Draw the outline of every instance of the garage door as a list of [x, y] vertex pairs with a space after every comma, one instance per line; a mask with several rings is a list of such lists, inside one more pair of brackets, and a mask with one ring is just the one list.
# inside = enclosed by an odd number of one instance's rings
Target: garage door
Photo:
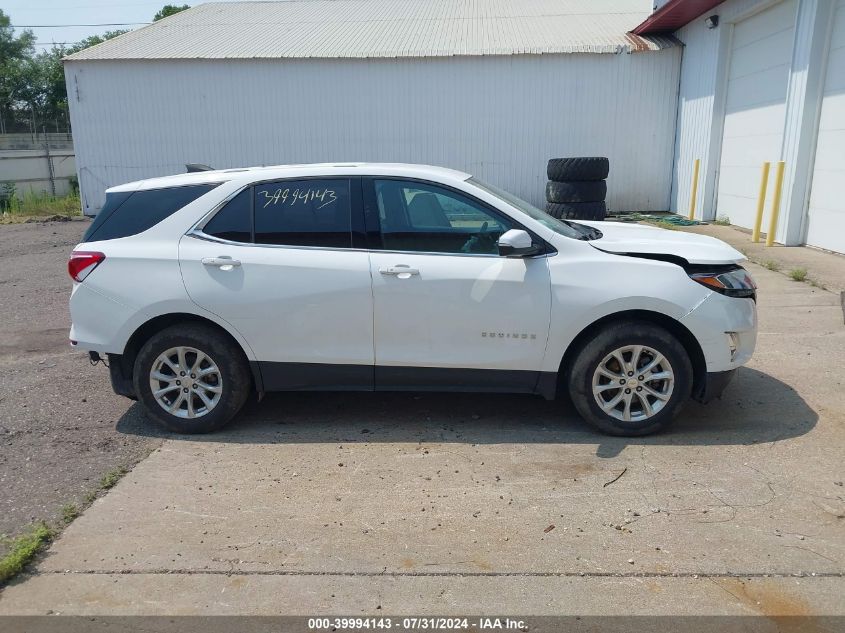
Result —
[[776, 161], [780, 159], [786, 108], [785, 104], [792, 53], [797, 0], [786, 0], [735, 25], [730, 56], [722, 147], [717, 190], [717, 216], [728, 216], [733, 224], [751, 228], [754, 220], [761, 165], [765, 161]]
[[845, 180], [845, 0], [839, 0], [835, 11], [819, 125], [819, 132], [808, 213], [807, 244], [845, 253], [845, 196], [842, 191]]

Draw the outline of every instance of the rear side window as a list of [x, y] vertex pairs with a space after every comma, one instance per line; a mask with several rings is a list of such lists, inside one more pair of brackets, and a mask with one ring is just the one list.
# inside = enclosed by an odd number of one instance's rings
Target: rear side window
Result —
[[348, 248], [352, 246], [351, 233], [350, 185], [348, 179], [309, 179], [297, 181], [284, 181], [254, 186], [254, 208], [255, 242], [262, 244]]
[[250, 204], [250, 189], [246, 188], [231, 200], [206, 223], [202, 230], [207, 235], [230, 241], [247, 243], [252, 241], [252, 216]]
[[106, 203], [84, 235], [83, 242], [115, 239], [138, 234], [154, 226], [188, 204], [215, 188], [218, 184], [203, 184], [170, 188], [108, 194]]

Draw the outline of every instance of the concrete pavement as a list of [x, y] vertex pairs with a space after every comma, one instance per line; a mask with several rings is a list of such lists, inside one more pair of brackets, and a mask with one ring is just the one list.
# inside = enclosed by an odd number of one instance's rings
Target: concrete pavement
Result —
[[[706, 406], [691, 403], [670, 433], [640, 440], [597, 436], [564, 405], [526, 396], [413, 394], [279, 394], [249, 407], [241, 421], [222, 433], [203, 437], [172, 436], [67, 529], [29, 576], [20, 578], [0, 594], [0, 614], [348, 614], [467, 613], [562, 614], [845, 614], [845, 496], [842, 448], [845, 437], [845, 406], [842, 401], [845, 336], [838, 296], [751, 265], [760, 286], [760, 336], [754, 362], [740, 372], [722, 400]], [[137, 404], [117, 424], [127, 433], [159, 433], [139, 422]]]

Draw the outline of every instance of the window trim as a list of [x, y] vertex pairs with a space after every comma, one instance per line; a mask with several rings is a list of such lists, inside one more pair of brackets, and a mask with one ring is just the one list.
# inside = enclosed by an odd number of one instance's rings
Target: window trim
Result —
[[[537, 242], [542, 246], [541, 252], [523, 259], [532, 259], [551, 256], [558, 252], [546, 240], [514, 218], [471, 194], [446, 184], [421, 178], [401, 176], [389, 176], [370, 175], [362, 177], [364, 188], [364, 208], [369, 250], [373, 252], [396, 254], [412, 254], [469, 257], [508, 258], [504, 255], [488, 253], [454, 253], [438, 251], [417, 251], [384, 249], [383, 244], [377, 197], [375, 187], [375, 180], [391, 180], [416, 183], [438, 188], [453, 192], [470, 200], [495, 217], [506, 219], [509, 223], [513, 224], [512, 229], [524, 230]], [[375, 233], [375, 237], [371, 239], [371, 233]], [[375, 230], [370, 230], [374, 224]]]
[[[227, 196], [203, 216], [185, 235], [206, 241], [232, 246], [245, 246], [263, 248], [379, 253], [428, 255], [454, 257], [508, 258], [499, 254], [467, 253], [450, 253], [435, 251], [417, 251], [389, 250], [382, 247], [380, 226], [374, 180], [394, 180], [414, 182], [445, 189], [466, 197], [497, 216], [504, 216], [520, 230], [524, 230], [543, 247], [540, 253], [522, 259], [533, 259], [555, 256], [558, 252], [549, 242], [511, 216], [470, 194], [446, 184], [421, 178], [385, 175], [359, 174], [347, 176], [339, 175], [334, 179], [348, 179], [350, 183], [351, 228], [352, 246], [348, 247], [266, 244], [255, 242], [254, 209], [254, 191], [250, 196], [252, 211], [252, 242], [237, 242], [216, 237], [202, 232], [205, 225], [230, 201], [244, 190], [268, 183], [317, 179], [331, 179], [331, 175], [323, 175], [284, 179], [268, 179], [250, 182]], [[355, 241], [356, 227], [363, 226], [364, 234]], [[376, 205], [371, 211], [367, 208], [372, 204]], [[356, 241], [360, 241], [362, 246], [355, 246]]]

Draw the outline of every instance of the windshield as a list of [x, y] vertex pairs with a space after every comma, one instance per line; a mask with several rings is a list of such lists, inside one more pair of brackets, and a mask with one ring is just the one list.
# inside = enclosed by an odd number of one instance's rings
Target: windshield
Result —
[[467, 181], [516, 208], [548, 228], [559, 234], [573, 239], [586, 240], [597, 239], [601, 236], [601, 232], [591, 227], [567, 220], [557, 219], [510, 193], [472, 177]]

